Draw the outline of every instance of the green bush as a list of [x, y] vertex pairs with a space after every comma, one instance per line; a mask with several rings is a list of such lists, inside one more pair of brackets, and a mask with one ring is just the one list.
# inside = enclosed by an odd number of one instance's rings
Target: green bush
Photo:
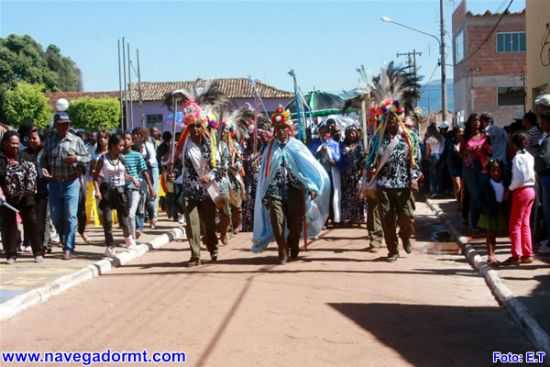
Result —
[[4, 95], [3, 108], [3, 114], [7, 120], [6, 122], [13, 126], [18, 127], [24, 122], [31, 121], [38, 127], [46, 127], [52, 116], [52, 112], [48, 104], [48, 100], [43, 91], [43, 86], [30, 84], [26, 82], [19, 82], [14, 88], [6, 91]]
[[80, 128], [92, 131], [96, 130], [110, 130], [119, 128], [121, 112], [119, 101], [114, 98], [103, 98], [95, 99], [84, 97], [70, 102], [68, 112], [71, 118], [73, 124], [76, 128]]

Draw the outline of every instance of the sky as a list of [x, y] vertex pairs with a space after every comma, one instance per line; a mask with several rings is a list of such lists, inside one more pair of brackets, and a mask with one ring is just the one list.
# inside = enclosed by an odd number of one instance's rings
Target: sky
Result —
[[[301, 89], [305, 91], [315, 88], [335, 92], [352, 89], [358, 85], [357, 67], [364, 64], [371, 73], [376, 73], [385, 64], [395, 59], [405, 64], [406, 58], [396, 58], [396, 53], [417, 50], [423, 54], [416, 59], [425, 83], [440, 79], [437, 42], [429, 37], [380, 21], [380, 17], [388, 16], [399, 22], [437, 35], [439, 31], [439, 0], [285, 1], [173, 1], [165, 0], [131, 1], [76, 0], [50, 1], [0, 0], [0, 38], [12, 34], [29, 34], [45, 47], [50, 44], [57, 44], [63, 54], [72, 58], [82, 70], [84, 91], [118, 90], [117, 40], [124, 36], [130, 43], [134, 60], [136, 47], [140, 50], [142, 81], [166, 81], [240, 77], [251, 77], [285, 90], [292, 90], [292, 80], [288, 74], [289, 69], [294, 69]], [[468, 0], [468, 8], [474, 12], [503, 10], [510, 0]], [[449, 34], [451, 14], [460, 0], [444, 0], [447, 7], [446, 23]], [[524, 8], [526, 0], [514, 0], [511, 10], [517, 11]], [[452, 64], [450, 38], [448, 34], [448, 63]], [[452, 78], [452, 66], [447, 71]]]

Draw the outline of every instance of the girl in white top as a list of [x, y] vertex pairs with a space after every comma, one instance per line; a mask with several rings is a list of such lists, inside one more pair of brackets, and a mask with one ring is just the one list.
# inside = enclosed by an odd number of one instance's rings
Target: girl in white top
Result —
[[525, 149], [528, 147], [528, 136], [522, 132], [512, 137], [512, 144], [514, 155], [512, 162], [512, 180], [509, 189], [512, 193], [511, 208], [509, 223], [509, 228], [512, 245], [511, 251], [513, 255], [501, 265], [517, 265], [521, 263], [529, 263], [533, 262], [533, 254], [531, 238], [530, 217], [535, 198], [535, 192], [534, 188], [535, 182], [534, 159], [532, 155]]
[[116, 134], [109, 137], [108, 152], [101, 157], [97, 163], [94, 178], [96, 198], [99, 203], [107, 248], [105, 255], [111, 257], [114, 255], [114, 241], [112, 231], [112, 209], [117, 210], [118, 219], [121, 225], [125, 239], [126, 248], [131, 248], [135, 246], [135, 242], [128, 229], [128, 216], [129, 210], [127, 193], [125, 188], [127, 180], [132, 180], [131, 176], [127, 174], [126, 167], [121, 152], [123, 151], [124, 143], [120, 135]]

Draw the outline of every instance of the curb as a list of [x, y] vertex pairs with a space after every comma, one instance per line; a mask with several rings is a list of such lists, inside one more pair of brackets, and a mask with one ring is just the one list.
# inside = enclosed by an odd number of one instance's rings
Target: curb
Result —
[[[526, 307], [519, 301], [515, 297], [511, 290], [504, 284], [497, 271], [489, 267], [474, 247], [468, 243], [468, 238], [460, 235], [450, 220], [448, 220], [446, 215], [437, 205], [427, 198], [426, 202], [429, 208], [439, 217], [443, 218], [446, 225], [451, 233], [456, 239], [469, 263], [475, 269], [483, 276], [487, 284], [497, 300], [508, 311], [512, 318], [524, 331], [534, 346], [540, 350], [545, 352], [547, 356], [550, 355], [550, 337], [546, 332], [539, 324], [537, 320], [530, 315]], [[547, 359], [546, 364], [550, 364]]]
[[158, 249], [166, 245], [175, 240], [184, 238], [185, 234], [184, 230], [180, 228], [174, 228], [169, 231], [155, 237], [146, 243], [141, 243], [132, 249], [116, 255], [112, 258], [104, 259], [98, 261], [83, 268], [73, 273], [62, 276], [43, 286], [31, 290], [0, 304], [0, 321], [8, 319], [23, 311], [37, 304], [44, 303], [51, 297], [59, 294], [83, 282], [97, 277], [103, 274], [111, 272], [114, 267], [118, 267], [124, 265], [133, 260], [142, 256], [151, 250]]

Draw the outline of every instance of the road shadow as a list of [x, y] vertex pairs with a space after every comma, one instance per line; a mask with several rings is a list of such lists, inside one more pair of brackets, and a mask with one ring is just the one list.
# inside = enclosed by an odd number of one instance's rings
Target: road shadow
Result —
[[510, 321], [504, 311], [497, 307], [470, 307], [377, 303], [329, 303], [330, 307], [345, 316], [374, 336], [380, 341], [397, 352], [413, 366], [433, 367], [450, 366], [491, 366], [491, 351], [524, 352], [533, 348], [520, 336], [521, 331]]

